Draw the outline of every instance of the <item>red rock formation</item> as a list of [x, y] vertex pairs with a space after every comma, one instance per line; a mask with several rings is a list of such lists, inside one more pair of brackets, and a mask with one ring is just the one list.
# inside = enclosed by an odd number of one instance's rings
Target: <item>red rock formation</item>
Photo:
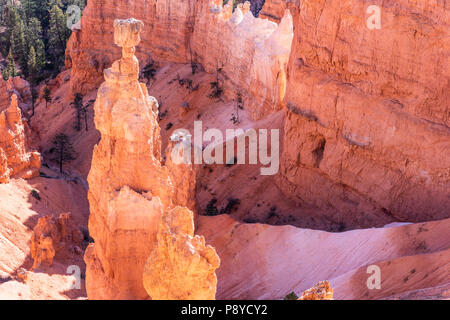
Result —
[[168, 212], [162, 217], [158, 232], [156, 245], [151, 252], [144, 269], [143, 282], [148, 294], [155, 300], [215, 300], [217, 280], [215, 270], [219, 267], [220, 261], [213, 247], [206, 245], [204, 237], [194, 235], [193, 213], [188, 208], [176, 207]]
[[215, 73], [217, 68], [222, 68], [223, 78], [222, 80], [226, 97], [230, 99], [235, 99], [239, 91], [242, 95], [246, 106], [253, 118], [258, 119], [280, 108], [286, 91], [286, 71], [293, 34], [292, 18], [288, 10], [285, 14], [279, 25], [267, 20], [254, 17], [247, 6], [243, 13], [239, 6], [232, 14], [230, 5], [212, 7], [204, 6], [197, 12], [194, 30], [190, 44], [198, 62], [200, 62], [207, 72]]
[[39, 268], [43, 264], [47, 266], [52, 266], [54, 257], [57, 253], [63, 256], [67, 256], [70, 252], [74, 252], [74, 247], [76, 246], [80, 247], [83, 239], [83, 236], [80, 230], [72, 222], [70, 213], [63, 213], [56, 219], [50, 216], [45, 216], [39, 219], [37, 224], [33, 230], [30, 248], [31, 255], [34, 261], [33, 265], [33, 269]]
[[327, 281], [321, 281], [313, 287], [303, 292], [302, 296], [297, 300], [333, 300], [333, 290], [331, 287], [330, 283]]
[[28, 145], [25, 132], [28, 128], [26, 122], [22, 121], [21, 111], [18, 106], [17, 96], [14, 93], [11, 98], [11, 103], [9, 107], [0, 113], [0, 183], [9, 181], [9, 178], [31, 178], [39, 175], [40, 161], [40, 153], [28, 151]]
[[[173, 175], [166, 166], [161, 166], [161, 144], [157, 119], [158, 107], [157, 101], [148, 95], [145, 85], [138, 82], [139, 65], [133, 49], [140, 41], [139, 34], [143, 26], [142, 22], [134, 19], [114, 21], [114, 35], [115, 43], [122, 47], [122, 58], [104, 72], [106, 81], [100, 86], [95, 104], [95, 124], [101, 135], [101, 141], [94, 149], [91, 169], [88, 178], [90, 188], [88, 194], [91, 212], [89, 222], [90, 233], [96, 242], [86, 249], [85, 260], [87, 264], [86, 286], [89, 299], [147, 299], [148, 295], [143, 285], [143, 275], [145, 263], [156, 242], [159, 223], [164, 213], [175, 205], [187, 206], [192, 202], [192, 198], [183, 194], [193, 192], [188, 181], [176, 176], [181, 171], [174, 171]], [[176, 193], [172, 181], [183, 181], [177, 184]]]
[[73, 33], [68, 43], [66, 53], [66, 66], [72, 68], [71, 77], [72, 92], [84, 92], [97, 88], [102, 82], [102, 75], [105, 68], [109, 67], [112, 62], [120, 57], [120, 50], [110, 46], [113, 41], [113, 23], [115, 19], [125, 19], [132, 16], [145, 22], [146, 27], [142, 32], [143, 41], [137, 49], [136, 55], [142, 61], [147, 62], [152, 58], [158, 58], [166, 60], [181, 62], [186, 61], [187, 53], [187, 36], [197, 1], [180, 1], [176, 0], [154, 1], [135, 1], [131, 2], [126, 0], [115, 1], [107, 0], [88, 1], [81, 20], [81, 28]]

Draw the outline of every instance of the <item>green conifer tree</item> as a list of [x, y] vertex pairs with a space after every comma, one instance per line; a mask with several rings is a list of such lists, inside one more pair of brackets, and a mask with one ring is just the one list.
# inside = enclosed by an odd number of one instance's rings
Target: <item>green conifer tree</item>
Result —
[[35, 79], [37, 71], [37, 64], [36, 53], [34, 47], [31, 47], [28, 57], [27, 66], [28, 72], [31, 78], [31, 79]]
[[2, 75], [5, 81], [9, 79], [9, 77], [14, 77], [18, 75], [17, 72], [17, 71], [14, 58], [12, 53], [12, 49], [10, 47], [9, 53], [7, 57], [7, 67], [3, 70]]

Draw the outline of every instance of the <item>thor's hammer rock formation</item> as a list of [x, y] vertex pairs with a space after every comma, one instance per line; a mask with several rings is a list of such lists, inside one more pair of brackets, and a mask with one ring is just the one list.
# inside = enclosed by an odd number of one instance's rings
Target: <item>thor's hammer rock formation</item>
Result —
[[95, 104], [95, 124], [101, 135], [101, 140], [94, 150], [91, 169], [88, 178], [90, 188], [88, 195], [90, 206], [89, 230], [95, 242], [86, 249], [85, 260], [87, 265], [86, 278], [86, 286], [89, 299], [149, 299], [143, 284], [144, 265], [157, 241], [158, 228], [162, 217], [175, 206], [186, 207], [189, 196], [181, 195], [180, 192], [193, 193], [193, 187], [183, 187], [180, 183], [179, 171], [174, 170], [174, 175], [168, 167], [161, 165], [161, 152], [160, 129], [157, 121], [158, 103], [154, 98], [149, 96], [145, 85], [138, 82], [139, 63], [135, 55], [135, 47], [140, 41], [140, 33], [144, 25], [141, 21], [134, 19], [114, 21], [114, 39], [116, 44], [122, 48], [122, 58], [104, 71], [105, 82], [100, 86]]

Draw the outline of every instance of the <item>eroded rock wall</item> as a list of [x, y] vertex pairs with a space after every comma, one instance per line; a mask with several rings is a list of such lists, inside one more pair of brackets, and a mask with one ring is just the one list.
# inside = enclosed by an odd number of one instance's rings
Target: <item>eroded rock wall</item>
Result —
[[448, 7], [441, 1], [410, 2], [401, 0], [380, 3], [381, 29], [370, 29], [365, 25], [368, 17], [366, 3], [359, 1], [319, 1], [305, 0], [296, 8], [289, 6], [294, 15], [295, 34], [288, 70], [284, 146], [278, 183], [283, 192], [305, 206], [314, 206], [324, 211], [334, 222], [345, 221], [344, 216], [353, 218], [358, 226], [366, 227], [386, 219], [401, 221], [418, 221], [448, 217], [450, 181], [449, 77]]
[[147, 26], [142, 32], [142, 42], [136, 51], [136, 55], [143, 63], [147, 62], [152, 58], [158, 58], [172, 61], [185, 62], [187, 57], [187, 46], [190, 23], [194, 14], [195, 5], [197, 1], [191, 0], [186, 1], [172, 0], [157, 1], [153, 0], [148, 1], [108, 0], [93, 0], [88, 2], [83, 12], [80, 30], [74, 31], [67, 45], [66, 56], [66, 66], [71, 67], [71, 86], [73, 92], [86, 92], [97, 88], [102, 82], [103, 70], [110, 66], [112, 62], [120, 58], [120, 48], [111, 45], [113, 41], [113, 23], [115, 19], [125, 19], [131, 16], [144, 22]]
[[110, 65], [113, 60], [119, 58], [119, 50], [108, 45], [112, 42], [112, 23], [114, 19], [132, 16], [143, 21], [147, 27], [142, 34], [142, 44], [135, 54], [142, 61], [147, 62], [151, 59], [186, 63], [192, 61], [201, 63], [208, 72], [214, 73], [218, 68], [222, 68], [221, 83], [228, 98], [235, 99], [238, 91], [242, 93], [254, 117], [259, 118], [268, 113], [281, 107], [280, 102], [284, 97], [286, 82], [286, 70], [293, 34], [292, 17], [287, 13], [280, 26], [271, 21], [255, 18], [250, 11], [250, 3], [242, 4], [232, 14], [232, 4], [222, 6], [222, 0], [180, 1], [171, 0], [157, 1], [124, 1], [97, 0], [89, 2], [83, 13], [80, 30], [74, 32], [69, 41], [66, 54], [66, 66], [72, 67], [71, 80], [72, 91], [80, 93], [100, 86], [102, 70]]
[[286, 70], [290, 52], [293, 34], [293, 27], [292, 18], [288, 10], [285, 14], [279, 25], [266, 19], [255, 18], [250, 11], [249, 3], [237, 7], [233, 13], [231, 5], [222, 6], [218, 5], [201, 7], [196, 16], [194, 32], [191, 41], [192, 50], [198, 60], [208, 73], [215, 73], [218, 68], [222, 69], [219, 78], [223, 84], [226, 98], [235, 99], [239, 92], [243, 94], [245, 104], [254, 119], [259, 119], [270, 113], [280, 109], [286, 90]]

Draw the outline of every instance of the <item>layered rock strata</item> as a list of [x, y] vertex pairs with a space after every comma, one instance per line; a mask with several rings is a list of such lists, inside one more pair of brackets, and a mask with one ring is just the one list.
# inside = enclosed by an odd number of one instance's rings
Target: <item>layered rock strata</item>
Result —
[[333, 221], [345, 223], [346, 217], [350, 217], [355, 225], [365, 227], [391, 221], [421, 221], [448, 217], [450, 181], [449, 78], [448, 49], [448, 11], [443, 4], [429, 1], [419, 3], [404, 1], [388, 1], [379, 6], [382, 16], [380, 30], [367, 27], [367, 6], [361, 1], [306, 1], [298, 6], [288, 5], [294, 17], [295, 32], [288, 70], [288, 82], [285, 103], [284, 149], [278, 185], [283, 192], [303, 206], [316, 207], [328, 214]]

